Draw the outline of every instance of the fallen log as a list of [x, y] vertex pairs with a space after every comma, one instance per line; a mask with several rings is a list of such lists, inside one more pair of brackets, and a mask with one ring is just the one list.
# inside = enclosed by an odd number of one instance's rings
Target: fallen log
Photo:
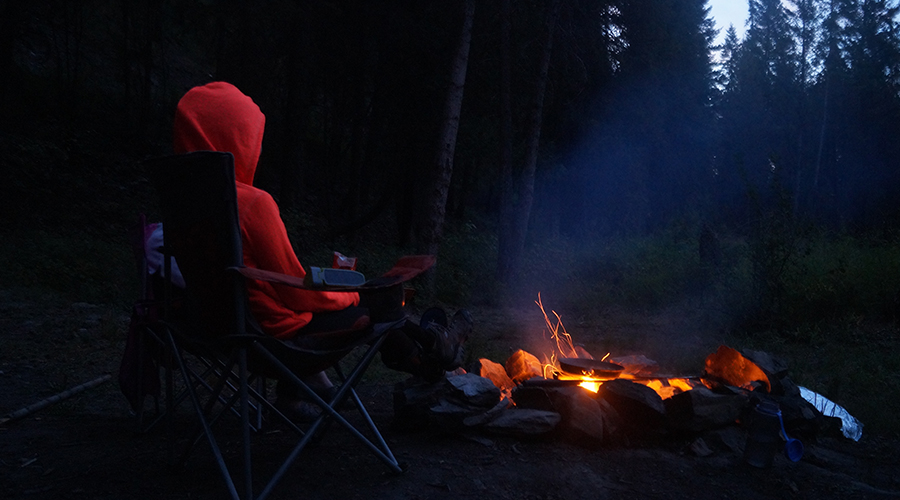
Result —
[[58, 402], [69, 398], [88, 389], [95, 387], [111, 379], [111, 375], [107, 374], [90, 381], [71, 388], [30, 405], [11, 413], [0, 419], [0, 425], [23, 418]]

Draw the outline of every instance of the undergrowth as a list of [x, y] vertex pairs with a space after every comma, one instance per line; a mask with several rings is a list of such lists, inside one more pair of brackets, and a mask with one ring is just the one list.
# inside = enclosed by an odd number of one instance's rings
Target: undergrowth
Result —
[[[895, 417], [900, 399], [897, 314], [900, 304], [900, 234], [863, 235], [833, 232], [787, 224], [742, 234], [724, 231], [714, 240], [720, 259], [712, 263], [701, 258], [698, 228], [678, 225], [653, 235], [599, 239], [589, 243], [559, 238], [530, 242], [513, 286], [503, 289], [496, 280], [497, 239], [489, 226], [472, 222], [449, 224], [439, 258], [433, 297], [420, 297], [416, 305], [422, 308], [432, 305], [498, 307], [508, 305], [530, 307], [539, 293], [570, 310], [597, 310], [613, 306], [645, 311], [688, 302], [695, 308], [707, 308], [728, 319], [725, 325], [732, 347], [761, 349], [789, 358], [796, 380], [847, 407], [873, 431], [900, 435]], [[74, 302], [101, 304], [126, 312], [137, 294], [136, 271], [123, 221], [129, 218], [120, 215], [114, 225], [99, 219], [92, 228], [20, 223], [2, 230], [0, 250], [0, 281], [5, 289], [16, 287], [50, 290]], [[360, 270], [371, 277], [389, 268], [395, 259], [414, 250], [386, 243], [384, 227], [372, 234], [328, 239], [326, 223], [294, 211], [283, 215], [303, 265], [330, 265], [333, 250], [360, 257]]]

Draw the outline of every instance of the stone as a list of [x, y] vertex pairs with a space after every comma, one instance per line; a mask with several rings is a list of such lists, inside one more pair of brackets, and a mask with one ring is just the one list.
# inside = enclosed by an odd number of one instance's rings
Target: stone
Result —
[[628, 418], [648, 415], [655, 419], [664, 415], [666, 410], [661, 397], [652, 389], [642, 384], [635, 383], [625, 379], [616, 379], [602, 384], [598, 391], [597, 396], [606, 401], [620, 413]]
[[505, 367], [507, 375], [514, 381], [520, 383], [533, 377], [544, 377], [543, 366], [537, 357], [521, 349], [515, 352], [507, 359]]
[[711, 455], [714, 453], [702, 438], [698, 438], [693, 441], [689, 447], [690, 451], [695, 455], [699, 457], [706, 457]]
[[750, 400], [746, 393], [727, 392], [723, 394], [714, 392], [706, 387], [701, 386], [673, 396], [665, 401], [668, 428], [679, 431], [699, 432], [734, 424], [748, 407]]
[[445, 390], [443, 383], [427, 383], [417, 378], [411, 377], [406, 380], [395, 384], [393, 391], [393, 399], [394, 415], [393, 424], [395, 428], [406, 430], [416, 430], [428, 426], [430, 418], [430, 408], [438, 403]]
[[620, 417], [621, 427], [628, 437], [646, 439], [659, 437], [664, 431], [664, 425], [666, 409], [660, 396], [652, 389], [646, 386], [623, 379], [617, 379], [603, 383], [597, 394], [598, 399], [606, 402], [613, 408]]
[[502, 412], [493, 420], [484, 426], [486, 430], [494, 433], [519, 437], [535, 437], [545, 435], [553, 431], [561, 420], [560, 414], [548, 411], [524, 409], [507, 409]]
[[788, 364], [781, 359], [773, 356], [765, 351], [747, 350], [740, 351], [744, 357], [750, 360], [762, 369], [767, 375], [771, 375], [777, 378], [782, 378], [786, 376], [788, 372]]
[[517, 407], [525, 409], [534, 409], [548, 411], [554, 411], [555, 408], [548, 393], [548, 389], [542, 387], [526, 386], [519, 386], [512, 392], [512, 397], [515, 402]]
[[492, 408], [482, 413], [477, 414], [465, 417], [462, 422], [466, 427], [476, 427], [488, 423], [497, 417], [503, 411], [513, 406], [512, 401], [507, 398], [504, 398]]
[[561, 416], [560, 431], [568, 441], [591, 448], [600, 446], [604, 444], [609, 433], [606, 414], [600, 402], [582, 388], [575, 387], [566, 389], [556, 389], [551, 391], [551, 398]]
[[503, 393], [508, 395], [516, 387], [516, 383], [510, 378], [505, 367], [499, 363], [494, 362], [485, 358], [481, 358], [470, 367], [470, 371], [492, 381], [497, 388]]
[[461, 430], [464, 426], [465, 419], [483, 413], [484, 410], [467, 406], [458, 405], [446, 400], [441, 400], [439, 403], [428, 409], [430, 421], [437, 428], [449, 431]]
[[714, 451], [731, 453], [742, 456], [747, 437], [747, 432], [741, 427], [733, 425], [705, 432], [702, 436], [706, 444]]
[[449, 401], [459, 405], [489, 409], [495, 406], [501, 399], [501, 391], [491, 380], [471, 373], [461, 375], [447, 378], [446, 381], [447, 391], [444, 397]]

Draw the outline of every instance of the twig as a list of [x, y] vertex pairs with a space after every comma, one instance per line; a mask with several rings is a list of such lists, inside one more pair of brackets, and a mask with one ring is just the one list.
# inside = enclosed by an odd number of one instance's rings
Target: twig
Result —
[[99, 385], [111, 379], [111, 374], [106, 374], [93, 380], [71, 388], [40, 401], [11, 413], [0, 419], [0, 425], [22, 418], [36, 412], [53, 404], [66, 399], [81, 392]]

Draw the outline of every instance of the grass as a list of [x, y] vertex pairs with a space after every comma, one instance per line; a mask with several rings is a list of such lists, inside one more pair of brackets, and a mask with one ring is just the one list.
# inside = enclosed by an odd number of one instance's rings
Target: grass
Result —
[[821, 394], [843, 406], [865, 425], [864, 432], [871, 432], [896, 438], [900, 436], [900, 428], [896, 416], [900, 409], [900, 358], [896, 354], [900, 348], [900, 339], [896, 325], [871, 324], [849, 318], [838, 322], [800, 328], [788, 336], [771, 331], [750, 334], [738, 333], [731, 335], [730, 342], [737, 347], [764, 350], [784, 358], [791, 368], [791, 377], [795, 382]]
[[3, 234], [4, 245], [0, 245], [0, 281], [7, 287], [17, 287], [48, 290], [74, 301], [110, 305], [121, 310], [128, 310], [137, 292], [137, 273], [126, 237], [102, 239], [96, 236], [72, 233], [56, 233], [43, 229], [29, 230], [19, 230]]
[[[863, 421], [869, 431], [900, 437], [900, 374], [900, 332], [897, 322], [900, 305], [900, 239], [898, 235], [882, 236], [839, 234], [811, 230], [800, 234], [780, 233], [796, 241], [767, 241], [764, 245], [789, 245], [794, 250], [779, 249], [778, 260], [746, 235], [731, 235], [721, 239], [722, 262], [717, 268], [700, 262], [696, 238], [689, 232], [676, 228], [652, 236], [616, 238], [587, 245], [565, 240], [549, 240], [531, 247], [519, 275], [521, 288], [506, 298], [528, 305], [540, 292], [574, 312], [613, 305], [640, 310], [652, 310], [688, 299], [711, 314], [726, 318], [727, 342], [734, 347], [760, 349], [787, 359], [797, 382], [838, 402]], [[464, 233], [452, 237], [454, 259], [448, 262], [459, 269], [444, 272], [456, 280], [459, 301], [471, 300], [464, 291], [498, 290], [490, 269], [493, 240]], [[768, 266], [770, 274], [761, 280], [760, 269]], [[757, 261], [771, 257], [778, 264]]]

